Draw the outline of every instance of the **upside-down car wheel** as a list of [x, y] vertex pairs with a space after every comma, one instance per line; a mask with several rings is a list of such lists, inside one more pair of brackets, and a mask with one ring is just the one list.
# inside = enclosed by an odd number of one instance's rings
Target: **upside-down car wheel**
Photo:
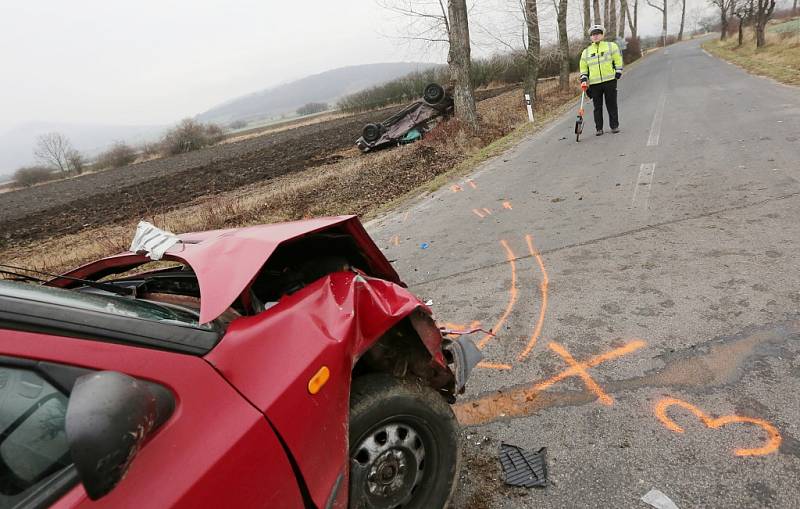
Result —
[[437, 509], [445, 507], [453, 493], [460, 457], [457, 421], [450, 407], [441, 395], [420, 381], [401, 380], [385, 374], [371, 374], [354, 379], [351, 393], [350, 416], [350, 475], [349, 508], [354, 509], [370, 508], [391, 509]]
[[440, 85], [436, 83], [429, 83], [424, 89], [423, 94], [423, 98], [425, 102], [431, 105], [435, 105], [442, 101], [445, 96], [445, 92], [444, 88]]
[[370, 123], [365, 125], [362, 131], [362, 136], [364, 140], [371, 143], [379, 139], [381, 135], [381, 130], [380, 126], [374, 123]]

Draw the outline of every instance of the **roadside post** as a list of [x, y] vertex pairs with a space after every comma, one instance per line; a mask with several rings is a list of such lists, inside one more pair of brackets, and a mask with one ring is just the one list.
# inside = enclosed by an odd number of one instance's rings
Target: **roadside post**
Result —
[[534, 119], [532, 107], [530, 94], [525, 93], [527, 94], [524, 95], [529, 121], [529, 122], [533, 123]]

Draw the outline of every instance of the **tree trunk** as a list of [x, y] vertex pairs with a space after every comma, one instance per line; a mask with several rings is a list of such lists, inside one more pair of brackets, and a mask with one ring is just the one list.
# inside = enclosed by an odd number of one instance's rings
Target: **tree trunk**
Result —
[[593, 7], [594, 15], [593, 24], [602, 24], [600, 6], [599, 0], [593, 0]]
[[727, 35], [729, 27], [729, 23], [726, 10], [721, 9], [721, 28], [720, 41], [724, 41], [727, 39]]
[[[634, 12], [632, 16], [628, 11], [628, 24], [631, 31], [631, 39], [635, 40], [638, 36], [638, 0], [634, 0]], [[629, 5], [627, 3], [625, 4], [626, 12], [628, 9]]]
[[792, 16], [797, 15], [798, 11], [798, 0], [794, 0], [793, 5], [792, 12]]
[[602, 23], [604, 26], [608, 24], [609, 16], [609, 0], [603, 0], [603, 19]]
[[609, 35], [609, 40], [615, 40], [617, 36], [617, 24], [616, 26], [617, 19], [616, 6], [617, 0], [608, 0], [610, 5], [607, 30]]
[[680, 41], [683, 39], [684, 25], [685, 21], [686, 5], [686, 0], [682, 0], [682, 9], [680, 27], [678, 36], [677, 40]]
[[756, 47], [760, 48], [766, 45], [765, 29], [766, 23], [765, 21], [758, 20], [755, 25], [756, 39]]
[[532, 108], [535, 106], [540, 54], [540, 35], [536, 0], [525, 0], [525, 14], [528, 37], [528, 44], [526, 54], [526, 70], [524, 84], [525, 92], [530, 96]]
[[590, 0], [583, 0], [583, 19], [584, 37], [584, 41], [585, 45], [588, 45], [590, 41], [589, 31], [591, 23], [591, 13]]
[[469, 31], [466, 0], [448, 0], [449, 26], [449, 47], [448, 60], [450, 75], [454, 88], [454, 104], [455, 116], [461, 120], [474, 134], [478, 129], [478, 121], [473, 89], [471, 79], [471, 63]]
[[663, 4], [662, 19], [662, 43], [664, 47], [666, 46], [667, 32], [667, 0], [664, 0]]
[[744, 21], [740, 16], [739, 20], [738, 35], [738, 45], [740, 48], [743, 44], [743, 35]]
[[557, 16], [559, 39], [559, 43], [561, 58], [561, 65], [559, 79], [559, 85], [562, 90], [569, 90], [569, 60], [570, 56], [569, 51], [569, 43], [567, 29], [567, 14], [568, 0], [559, 0]]
[[620, 39], [625, 39], [625, 32], [626, 16], [628, 8], [627, 4], [627, 0], [620, 0], [620, 20], [618, 30]]

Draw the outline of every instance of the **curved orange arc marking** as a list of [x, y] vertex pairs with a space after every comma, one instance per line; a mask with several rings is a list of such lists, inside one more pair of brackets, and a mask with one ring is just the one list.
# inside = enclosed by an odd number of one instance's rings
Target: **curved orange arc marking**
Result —
[[739, 448], [734, 450], [735, 456], [753, 456], [766, 455], [777, 451], [782, 441], [781, 435], [776, 427], [770, 423], [761, 419], [736, 415], [729, 415], [716, 418], [711, 418], [697, 407], [687, 402], [674, 398], [668, 397], [659, 401], [655, 408], [655, 413], [660, 422], [671, 431], [678, 433], [683, 433], [684, 429], [674, 422], [667, 414], [667, 409], [672, 406], [679, 406], [691, 412], [709, 429], [716, 429], [734, 423], [749, 423], [760, 427], [766, 432], [768, 437], [765, 445], [758, 448]]
[[524, 350], [518, 355], [517, 360], [522, 361], [527, 357], [535, 346], [541, 333], [547, 308], [549, 279], [542, 258], [540, 254], [533, 244], [533, 240], [531, 235], [526, 235], [526, 240], [530, 254], [535, 257], [540, 269], [542, 276], [542, 281], [540, 284], [540, 291], [542, 298], [542, 302], [538, 320], [530, 339]]
[[[496, 335], [507, 319], [514, 307], [517, 297], [517, 278], [515, 261], [516, 257], [506, 240], [501, 240], [500, 243], [506, 251], [507, 260], [511, 268], [511, 287], [509, 291], [510, 297], [505, 310], [498, 321], [491, 330]], [[477, 345], [479, 349], [483, 349], [493, 336], [489, 334], [485, 334], [483, 338], [479, 341]]]

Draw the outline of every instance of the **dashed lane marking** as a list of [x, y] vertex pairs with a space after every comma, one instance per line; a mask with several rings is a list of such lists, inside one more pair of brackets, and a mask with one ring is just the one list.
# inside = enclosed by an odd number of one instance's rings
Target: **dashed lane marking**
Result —
[[661, 96], [651, 125], [649, 137], [647, 142], [647, 146], [657, 146], [659, 143], [664, 110], [666, 98], [666, 94], [662, 94]]
[[655, 169], [655, 163], [643, 163], [640, 167], [640, 169], [634, 189], [631, 203], [631, 207], [636, 208], [640, 203], [645, 209], [649, 208], [649, 200]]

